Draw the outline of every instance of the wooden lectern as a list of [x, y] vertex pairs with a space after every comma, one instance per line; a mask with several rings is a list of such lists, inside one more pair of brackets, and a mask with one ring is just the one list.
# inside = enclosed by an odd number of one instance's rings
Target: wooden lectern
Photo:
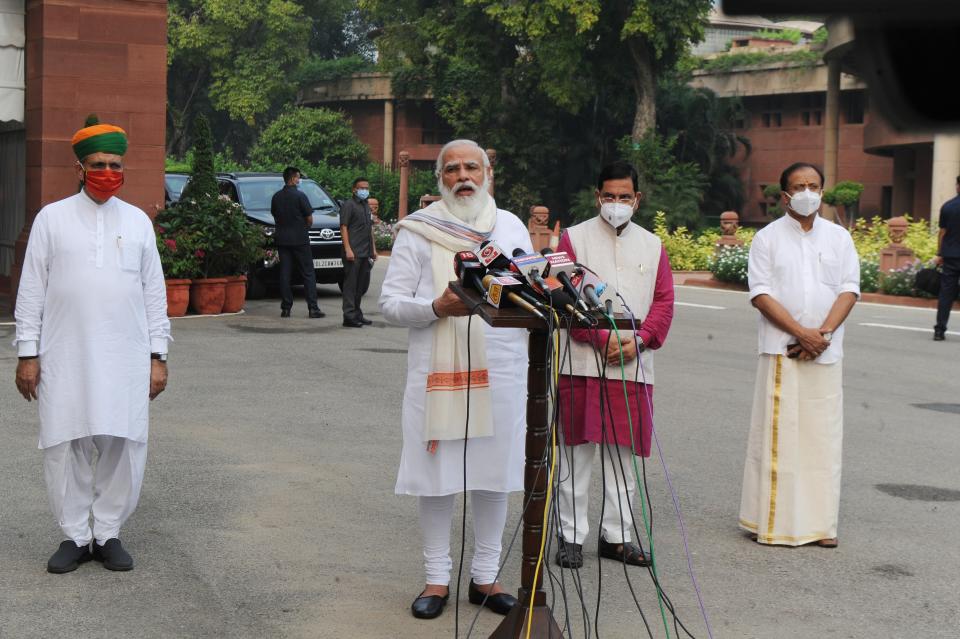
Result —
[[[542, 584], [546, 566], [542, 566], [534, 584], [534, 579], [542, 536], [549, 469], [544, 456], [550, 437], [547, 367], [548, 334], [543, 321], [518, 308], [497, 308], [485, 303], [477, 307], [476, 314], [492, 327], [525, 328], [529, 331], [527, 387], [528, 391], [526, 419], [527, 425], [524, 484], [524, 503], [528, 505], [523, 515], [521, 586], [518, 593], [518, 602], [493, 633], [491, 639], [525, 639], [531, 606], [533, 610], [530, 638], [539, 639], [561, 639], [561, 631], [548, 606]], [[452, 281], [449, 287], [471, 308], [482, 301], [481, 294]], [[632, 321], [615, 316], [616, 328], [632, 330]], [[550, 559], [544, 556], [544, 565]]]

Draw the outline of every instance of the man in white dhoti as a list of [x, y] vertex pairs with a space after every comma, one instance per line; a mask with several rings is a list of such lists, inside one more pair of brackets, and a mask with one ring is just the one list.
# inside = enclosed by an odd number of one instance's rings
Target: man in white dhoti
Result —
[[[523, 329], [491, 328], [478, 318], [473, 318], [468, 332], [468, 309], [446, 285], [454, 278], [454, 252], [474, 249], [487, 238], [509, 253], [515, 248], [533, 251], [525, 225], [513, 214], [498, 208], [486, 189], [491, 169], [485, 152], [472, 140], [456, 140], [443, 147], [437, 162], [438, 185], [443, 199], [401, 220], [378, 304], [388, 322], [410, 328], [407, 377], [402, 410], [403, 445], [396, 487], [397, 494], [418, 496], [427, 585], [411, 606], [415, 618], [439, 617], [448, 598], [451, 567], [450, 531], [456, 493], [469, 491], [474, 525], [475, 547], [472, 563], [469, 600], [505, 615], [517, 601], [496, 582], [509, 493], [523, 488], [527, 339]], [[469, 428], [466, 423], [469, 391]]]
[[845, 228], [818, 217], [824, 176], [816, 166], [798, 162], [784, 170], [780, 179], [785, 215], [757, 233], [750, 248], [748, 272], [751, 302], [760, 311], [759, 346], [760, 356], [744, 475], [739, 520], [740, 526], [755, 535], [758, 543], [796, 546], [811, 543], [836, 548], [841, 480], [843, 404], [842, 399], [842, 355], [843, 323], [859, 297], [859, 260], [849, 233]]
[[48, 572], [65, 573], [94, 558], [111, 570], [131, 570], [134, 562], [118, 538], [120, 528], [136, 508], [147, 454], [148, 402], [164, 390], [167, 379], [166, 363], [169, 334], [164, 279], [151, 220], [143, 211], [115, 197], [123, 182], [123, 157], [128, 143], [124, 130], [88, 119], [88, 125], [76, 133], [72, 140], [81, 192], [41, 208], [31, 228], [16, 304], [17, 388], [28, 401], [38, 399], [40, 419], [39, 447], [43, 450], [44, 472], [51, 509], [67, 539], [48, 561]]

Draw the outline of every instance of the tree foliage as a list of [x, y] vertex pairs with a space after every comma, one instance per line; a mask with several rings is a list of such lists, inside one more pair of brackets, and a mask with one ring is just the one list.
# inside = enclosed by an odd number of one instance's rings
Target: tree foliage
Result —
[[367, 161], [368, 149], [358, 139], [352, 128], [350, 120], [338, 112], [322, 108], [290, 107], [264, 129], [250, 154], [251, 160], [258, 164], [299, 164], [324, 162], [333, 166], [359, 166]]

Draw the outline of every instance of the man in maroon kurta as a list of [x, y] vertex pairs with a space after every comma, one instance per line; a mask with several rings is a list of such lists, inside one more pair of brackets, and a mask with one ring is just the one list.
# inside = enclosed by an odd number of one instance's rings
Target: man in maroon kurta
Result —
[[[557, 248], [593, 269], [610, 286], [601, 297], [612, 300], [616, 311], [635, 314], [637, 330], [572, 329], [571, 376], [565, 367], [559, 386], [559, 411], [566, 450], [561, 460], [558, 506], [561, 526], [557, 563], [565, 568], [582, 566], [582, 545], [588, 532], [587, 497], [596, 447], [600, 444], [605, 498], [599, 545], [600, 555], [635, 565], [648, 565], [649, 559], [638, 545], [631, 542], [631, 529], [635, 529], [632, 505], [635, 484], [634, 455], [650, 455], [652, 425], [653, 367], [652, 352], [664, 343], [672, 321], [674, 294], [669, 258], [657, 237], [629, 221], [642, 195], [638, 190], [636, 172], [628, 163], [613, 163], [602, 171], [596, 191], [600, 216], [567, 230]], [[605, 370], [597, 366], [596, 361], [606, 362]]]

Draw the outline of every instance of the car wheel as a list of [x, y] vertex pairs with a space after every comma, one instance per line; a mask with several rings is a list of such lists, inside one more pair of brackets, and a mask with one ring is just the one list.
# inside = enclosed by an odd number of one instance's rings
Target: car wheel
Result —
[[247, 277], [246, 289], [247, 295], [247, 299], [261, 299], [265, 297], [267, 293], [267, 288], [265, 283], [257, 276], [251, 273]]

